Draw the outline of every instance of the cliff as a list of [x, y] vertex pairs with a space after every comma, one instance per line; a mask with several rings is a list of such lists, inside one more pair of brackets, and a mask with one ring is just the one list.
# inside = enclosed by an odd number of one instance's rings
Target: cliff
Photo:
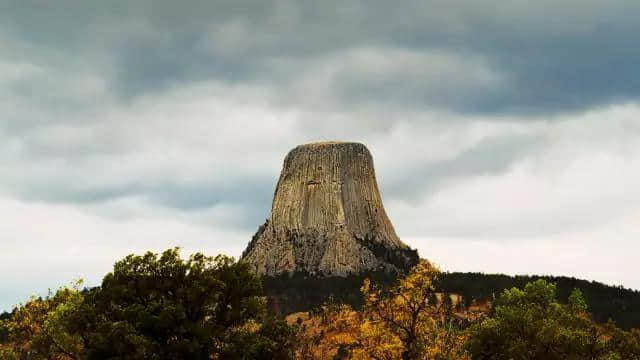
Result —
[[261, 226], [243, 254], [243, 259], [249, 263], [258, 274], [271, 276], [295, 272], [302, 272], [317, 276], [343, 276], [374, 270], [395, 273], [403, 272], [415, 263], [418, 257], [416, 252], [400, 241], [386, 213], [379, 193], [371, 154], [365, 146], [359, 143], [339, 142], [326, 142], [302, 145], [291, 150], [284, 160], [284, 165], [275, 192], [270, 216], [265, 224]]

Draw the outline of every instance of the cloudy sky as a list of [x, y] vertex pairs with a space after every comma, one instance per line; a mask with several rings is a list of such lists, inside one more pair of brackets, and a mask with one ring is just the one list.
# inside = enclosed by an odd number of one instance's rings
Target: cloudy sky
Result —
[[401, 239], [446, 270], [568, 275], [639, 289], [640, 221], [640, 4], [637, 0], [439, 1], [172, 1], [0, 0], [0, 310], [7, 310], [15, 303], [82, 277], [91, 285], [97, 284], [115, 261], [128, 253], [182, 246], [185, 252], [226, 253], [237, 257], [266, 216], [285, 153], [299, 143], [327, 140], [363, 141], [373, 154], [385, 207]]

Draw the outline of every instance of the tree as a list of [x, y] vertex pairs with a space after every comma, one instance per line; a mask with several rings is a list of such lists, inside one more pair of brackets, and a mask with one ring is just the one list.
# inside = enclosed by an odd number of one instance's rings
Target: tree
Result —
[[44, 298], [33, 297], [24, 304], [16, 307], [10, 316], [3, 321], [2, 327], [6, 329], [11, 349], [4, 349], [3, 358], [13, 356], [17, 358], [42, 359], [78, 359], [83, 350], [83, 342], [80, 336], [69, 331], [67, 325], [70, 317], [83, 302], [83, 296], [79, 289], [82, 282], [78, 281], [70, 287], [63, 287]]
[[244, 326], [234, 331], [231, 337], [231, 342], [220, 354], [220, 358], [227, 359], [277, 360], [285, 360], [293, 358], [295, 349], [297, 332], [293, 327], [289, 326], [283, 321], [269, 317], [261, 324], [253, 322], [249, 322]]
[[365, 280], [361, 290], [364, 297], [364, 305], [361, 323], [354, 352], [354, 358], [372, 359], [467, 359], [462, 347], [464, 336], [456, 326], [452, 317], [446, 316], [444, 307], [439, 305], [435, 300], [434, 282], [439, 274], [439, 270], [423, 259], [406, 277], [400, 279], [396, 285], [387, 290], [382, 290]]
[[298, 353], [300, 359], [348, 358], [358, 360], [378, 359], [383, 360], [418, 359], [458, 360], [469, 359], [464, 349], [465, 335], [451, 309], [451, 302], [439, 301], [433, 285], [439, 273], [437, 268], [423, 260], [411, 270], [407, 276], [399, 279], [392, 287], [382, 287], [367, 280], [363, 281], [362, 292], [364, 306], [361, 311], [356, 311], [345, 305], [331, 307], [330, 303], [320, 308], [317, 315], [302, 325], [306, 327], [302, 338]]
[[628, 330], [635, 328], [640, 328], [640, 291], [624, 288], [620, 286], [611, 286], [593, 281], [582, 280], [571, 277], [555, 276], [528, 276], [524, 275], [510, 276], [499, 274], [465, 273], [442, 273], [439, 277], [436, 287], [437, 292], [449, 292], [458, 294], [469, 301], [467, 305], [471, 304], [474, 299], [479, 305], [492, 300], [492, 293], [500, 294], [506, 289], [510, 289], [514, 287], [523, 288], [528, 283], [541, 278], [556, 285], [556, 292], [558, 300], [566, 303], [573, 288], [579, 288], [582, 292], [586, 301], [589, 305], [589, 311], [593, 320], [598, 323], [606, 323], [608, 319], [613, 319], [618, 327]]
[[4, 312], [0, 313], [0, 344], [6, 343], [8, 341], [9, 337], [9, 331], [7, 323], [8, 323], [12, 316], [11, 313], [7, 312]]
[[451, 294], [445, 291], [442, 295], [442, 306], [446, 317], [450, 318], [453, 314], [454, 310], [454, 305], [451, 296]]
[[510, 359], [538, 359], [542, 360], [569, 359], [640, 359], [640, 348], [631, 334], [616, 328], [612, 323], [604, 327], [597, 325], [591, 321], [587, 312], [587, 305], [579, 290], [574, 290], [569, 297], [568, 305], [557, 302], [555, 285], [541, 279], [527, 284], [523, 290], [515, 288], [504, 291], [498, 298], [494, 308], [494, 316], [472, 326], [468, 347], [473, 359], [505, 360]]
[[80, 283], [71, 288], [66, 287], [45, 298], [33, 298], [0, 319], [0, 328], [8, 337], [6, 344], [0, 346], [0, 359], [53, 359], [57, 360], [86, 359], [292, 359], [295, 336], [295, 330], [282, 321], [264, 318], [266, 308], [260, 280], [251, 272], [246, 264], [225, 256], [208, 257], [198, 253], [185, 260], [180, 258], [178, 249], [170, 249], [160, 255], [149, 252], [141, 256], [130, 255], [115, 264], [113, 271], [105, 276], [101, 286], [91, 289], [79, 290]]
[[92, 292], [88, 297], [86, 317], [78, 319], [81, 333], [87, 334], [87, 358], [92, 359], [112, 358], [129, 359], [210, 359], [213, 354], [222, 354], [232, 341], [235, 333], [249, 321], [258, 321], [264, 313], [265, 307], [260, 280], [250, 272], [246, 264], [225, 256], [208, 257], [196, 252], [187, 261], [180, 259], [178, 248], [168, 250], [159, 255], [149, 252], [141, 256], [130, 255], [115, 264], [113, 271], [104, 277], [101, 287]]

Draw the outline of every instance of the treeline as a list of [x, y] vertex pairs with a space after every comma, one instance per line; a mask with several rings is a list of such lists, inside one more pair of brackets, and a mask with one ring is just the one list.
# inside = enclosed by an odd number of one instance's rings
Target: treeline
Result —
[[[540, 276], [512, 276], [497, 274], [443, 272], [435, 285], [438, 292], [456, 294], [462, 297], [463, 306], [467, 307], [475, 302], [490, 302], [505, 289], [522, 288], [528, 283], [540, 279], [556, 284], [558, 299], [562, 302], [566, 302], [572, 290], [576, 288], [581, 290], [589, 305], [589, 309], [595, 321], [604, 323], [610, 319], [623, 329], [640, 328], [640, 292], [620, 287], [606, 285], [601, 283], [566, 277]], [[363, 304], [360, 288], [364, 279], [368, 278], [383, 286], [389, 286], [395, 282], [397, 276], [383, 272], [374, 272], [364, 275], [352, 275], [345, 277], [337, 277], [318, 278], [302, 272], [263, 278], [264, 287], [269, 299], [268, 307], [272, 312], [282, 315], [302, 311], [307, 311], [320, 305], [329, 300], [339, 303], [347, 304], [355, 309], [360, 309]]]
[[299, 318], [303, 333], [296, 354], [301, 354], [303, 359], [383, 359], [500, 360], [514, 359], [527, 360], [584, 360], [640, 359], [640, 331], [625, 332], [611, 322], [601, 325], [592, 321], [588, 312], [588, 305], [579, 289], [572, 289], [566, 303], [558, 301], [555, 285], [541, 279], [526, 284], [522, 289], [514, 288], [506, 290], [497, 295], [491, 313], [477, 312], [459, 308], [453, 298], [438, 292], [435, 285], [440, 277], [439, 270], [422, 260], [405, 276], [392, 285], [384, 288], [365, 279], [361, 288], [363, 307], [357, 311], [346, 305], [328, 304], [313, 312], [308, 319]]
[[271, 312], [279, 316], [283, 316], [291, 313], [309, 311], [327, 302], [342, 304], [346, 304], [355, 309], [360, 309], [363, 304], [360, 288], [366, 278], [382, 286], [389, 286], [395, 282], [397, 275], [382, 271], [374, 271], [367, 274], [350, 275], [343, 277], [339, 276], [319, 277], [311, 275], [305, 272], [298, 272], [273, 276], [266, 276], [262, 278], [265, 292], [268, 299], [268, 307]]
[[69, 287], [64, 287], [44, 298], [33, 298], [17, 307], [0, 321], [0, 333], [3, 337], [0, 347], [0, 360], [77, 359], [208, 359], [291, 359], [293, 354], [294, 329], [282, 321], [269, 316], [266, 310], [261, 281], [242, 263], [238, 263], [226, 256], [208, 257], [198, 253], [185, 260], [181, 259], [177, 249], [170, 249], [159, 255], [150, 252], [140, 256], [131, 255], [115, 263], [113, 271], [105, 276], [100, 286], [83, 290], [79, 283]]
[[553, 276], [511, 276], [500, 274], [466, 273], [455, 272], [442, 274], [437, 285], [439, 291], [461, 294], [467, 305], [474, 301], [490, 301], [504, 290], [515, 287], [522, 288], [528, 283], [541, 279], [556, 284], [558, 299], [566, 303], [572, 290], [576, 288], [580, 290], [589, 305], [589, 309], [595, 321], [603, 323], [611, 319], [620, 327], [627, 329], [634, 328], [640, 328], [640, 292], [618, 286], [610, 286], [598, 282], [582, 280], [571, 277]]
[[[493, 305], [490, 312], [465, 308], [457, 297], [445, 295], [437, 288], [447, 276], [423, 259], [406, 275], [395, 280], [387, 274], [379, 273], [360, 282], [358, 308], [337, 302], [337, 297], [306, 312], [296, 314], [288, 322], [268, 311], [262, 280], [250, 272], [246, 264], [225, 256], [210, 257], [197, 253], [186, 259], [181, 258], [177, 249], [170, 249], [161, 254], [130, 255], [117, 262], [98, 287], [87, 289], [78, 283], [62, 288], [42, 298], [32, 298], [0, 317], [0, 360], [149, 359], [274, 359], [278, 360], [351, 359], [425, 360], [582, 359], [604, 360], [621, 359], [640, 360], [640, 330], [624, 331], [611, 322], [599, 324], [592, 320], [588, 303], [579, 288], [571, 289], [565, 301], [558, 300], [560, 292], [555, 284], [542, 279], [526, 283], [523, 287], [507, 289], [493, 296]], [[330, 285], [331, 280], [316, 281], [320, 290], [353, 287], [358, 277], [343, 279], [342, 285]], [[293, 276], [274, 280], [278, 286], [288, 279], [294, 287], [308, 284], [309, 278]]]

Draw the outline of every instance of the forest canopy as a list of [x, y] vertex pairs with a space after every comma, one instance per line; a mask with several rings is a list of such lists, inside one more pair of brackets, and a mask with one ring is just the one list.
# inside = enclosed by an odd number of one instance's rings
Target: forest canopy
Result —
[[0, 359], [256, 359], [438, 359], [442, 360], [563, 359], [640, 359], [640, 331], [619, 329], [614, 322], [599, 323], [593, 320], [590, 305], [580, 288], [573, 288], [565, 299], [554, 282], [538, 279], [499, 292], [488, 307], [467, 304], [463, 295], [440, 291], [445, 273], [423, 259], [405, 275], [394, 280], [387, 277], [367, 277], [360, 282], [357, 308], [333, 298], [307, 311], [291, 314], [286, 318], [274, 316], [268, 309], [262, 279], [253, 274], [245, 263], [223, 255], [212, 257], [197, 253], [183, 260], [178, 249], [170, 249], [160, 254], [150, 252], [140, 255], [130, 255], [118, 261], [97, 288], [83, 288], [81, 281], [61, 288], [45, 297], [34, 297], [0, 317]]

